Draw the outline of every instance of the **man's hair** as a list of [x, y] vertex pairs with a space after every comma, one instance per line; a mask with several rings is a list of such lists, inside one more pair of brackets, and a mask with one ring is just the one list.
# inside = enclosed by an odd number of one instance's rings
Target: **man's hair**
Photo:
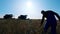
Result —
[[42, 14], [46, 12], [44, 11], [43, 9], [41, 12]]

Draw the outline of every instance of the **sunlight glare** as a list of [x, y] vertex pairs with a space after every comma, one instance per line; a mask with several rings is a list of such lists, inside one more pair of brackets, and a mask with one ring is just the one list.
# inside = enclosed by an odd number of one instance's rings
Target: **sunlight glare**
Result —
[[27, 2], [27, 6], [29, 9], [32, 5], [32, 2]]

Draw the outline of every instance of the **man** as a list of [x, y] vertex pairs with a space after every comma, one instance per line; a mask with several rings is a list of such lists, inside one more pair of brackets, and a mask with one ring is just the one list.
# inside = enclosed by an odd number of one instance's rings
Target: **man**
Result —
[[47, 19], [46, 22], [44, 29], [44, 33], [46, 34], [48, 28], [51, 27], [51, 34], [56, 34], [56, 31], [57, 21], [55, 17], [56, 16], [59, 20], [60, 22], [60, 16], [56, 13], [50, 10], [46, 11], [42, 10], [41, 12], [43, 15], [41, 23], [41, 26], [43, 24], [45, 17]]

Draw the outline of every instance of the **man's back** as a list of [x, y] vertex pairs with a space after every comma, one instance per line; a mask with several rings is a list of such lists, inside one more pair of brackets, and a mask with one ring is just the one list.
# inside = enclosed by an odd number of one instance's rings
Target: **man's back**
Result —
[[52, 11], [46, 11], [45, 14], [47, 21], [46, 19], [47, 23], [49, 23], [52, 27], [53, 23], [55, 25], [57, 25], [57, 22], [55, 17], [55, 13]]
[[46, 11], [45, 14], [44, 14], [48, 21], [49, 20], [50, 21], [55, 20], [56, 21], [55, 15], [53, 11]]

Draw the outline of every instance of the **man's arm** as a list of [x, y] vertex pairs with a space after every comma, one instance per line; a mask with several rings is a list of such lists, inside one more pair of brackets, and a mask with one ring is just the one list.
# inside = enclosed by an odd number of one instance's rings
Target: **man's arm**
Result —
[[57, 17], [59, 20], [60, 22], [60, 16], [56, 13], [54, 11], [54, 13]]
[[42, 17], [41, 26], [43, 24], [44, 20], [44, 16]]

